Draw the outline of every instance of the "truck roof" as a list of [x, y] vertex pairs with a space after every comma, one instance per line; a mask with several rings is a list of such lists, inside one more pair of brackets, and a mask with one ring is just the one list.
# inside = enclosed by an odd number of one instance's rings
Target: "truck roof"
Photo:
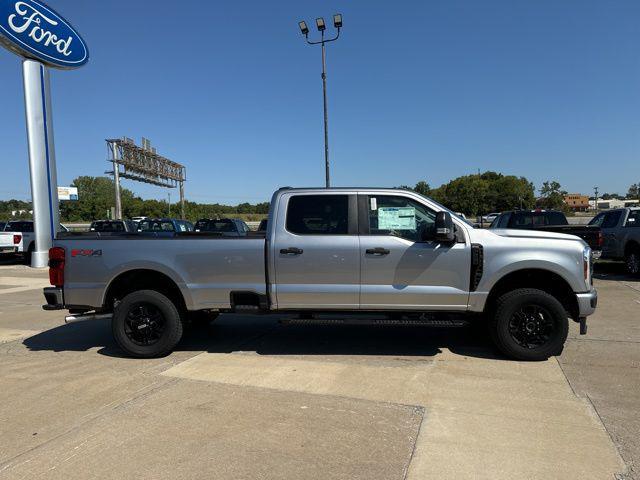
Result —
[[302, 191], [313, 191], [317, 192], [328, 191], [385, 191], [389, 192], [394, 191], [411, 192], [418, 193], [412, 190], [403, 188], [385, 187], [342, 187], [328, 187], [330, 188], [322, 187], [290, 187], [280, 187], [276, 192], [287, 191], [293, 191], [297, 192]]

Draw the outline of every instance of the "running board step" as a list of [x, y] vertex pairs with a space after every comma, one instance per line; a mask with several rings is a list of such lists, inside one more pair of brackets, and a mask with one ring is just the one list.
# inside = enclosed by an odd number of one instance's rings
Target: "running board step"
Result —
[[469, 325], [469, 321], [461, 319], [367, 319], [363, 318], [359, 319], [355, 318], [289, 318], [282, 319], [278, 322], [283, 325], [345, 325], [390, 326], [412, 326], [443, 327], [447, 328], [454, 327], [464, 327]]

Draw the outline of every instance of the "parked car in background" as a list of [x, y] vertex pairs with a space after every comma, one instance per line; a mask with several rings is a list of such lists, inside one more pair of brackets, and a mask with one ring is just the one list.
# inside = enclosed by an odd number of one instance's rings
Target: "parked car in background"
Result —
[[[31, 261], [31, 255], [35, 248], [35, 243], [34, 222], [31, 220], [15, 220], [6, 223], [2, 232], [0, 232], [0, 253], [18, 254], [23, 255], [26, 264]], [[65, 232], [69, 230], [66, 227], [60, 224], [58, 230], [60, 232]]]
[[137, 226], [133, 221], [129, 220], [94, 220], [90, 225], [89, 231], [94, 232], [102, 232], [106, 233], [117, 232], [124, 232], [131, 233], [137, 231]]
[[[267, 233], [232, 238], [210, 233], [153, 239], [139, 235], [103, 238], [93, 232], [59, 237], [50, 252], [50, 287], [44, 290], [47, 310], [69, 309], [69, 320], [110, 319], [116, 342], [132, 357], [152, 357], [168, 354], [179, 342], [183, 333], [183, 320], [188, 312], [287, 313], [315, 314], [338, 311], [364, 315], [365, 322], [373, 310], [393, 317], [418, 316], [425, 321], [487, 322], [496, 346], [509, 357], [524, 360], [541, 360], [560, 353], [567, 337], [569, 317], [580, 323], [582, 333], [586, 333], [586, 317], [595, 312], [598, 294], [593, 286], [591, 249], [575, 236], [543, 231], [475, 229], [437, 203], [414, 192], [396, 189], [354, 189], [340, 188], [302, 189], [282, 188], [272, 196]], [[207, 221], [202, 227], [225, 227], [240, 222]]]
[[261, 220], [259, 225], [257, 229], [258, 232], [266, 232], [267, 228], [267, 224], [268, 220], [267, 218]]
[[498, 212], [493, 212], [495, 213], [491, 213], [481, 216], [480, 221], [483, 223], [487, 223], [489, 224], [494, 221], [497, 216], [500, 215]]
[[640, 208], [636, 207], [634, 208], [625, 208], [609, 210], [598, 214], [589, 222], [589, 226], [601, 228], [603, 239], [602, 252], [601, 259], [623, 260], [629, 273], [636, 275], [640, 275]]
[[223, 218], [221, 219], [201, 219], [196, 222], [194, 228], [196, 232], [213, 232], [218, 233], [222, 236], [246, 236], [250, 230], [247, 224], [242, 219], [228, 218]]
[[0, 231], [4, 231], [4, 229], [6, 225], [7, 222], [1, 221], [0, 222]]
[[189, 232], [194, 231], [194, 227], [192, 223], [186, 220], [166, 218], [156, 219], [152, 219], [146, 218], [137, 223], [137, 231], [141, 233], [153, 233], [167, 235], [171, 235], [177, 232]]
[[603, 239], [602, 232], [598, 226], [584, 225], [570, 225], [564, 213], [559, 211], [537, 209], [533, 210], [517, 210], [504, 212], [494, 219], [489, 229], [516, 229], [549, 231], [577, 236], [581, 238], [591, 247], [595, 257], [598, 258], [602, 249]]

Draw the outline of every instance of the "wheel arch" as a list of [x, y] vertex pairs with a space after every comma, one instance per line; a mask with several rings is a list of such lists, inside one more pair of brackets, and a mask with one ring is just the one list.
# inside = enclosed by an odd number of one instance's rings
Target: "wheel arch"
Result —
[[503, 276], [494, 284], [489, 293], [485, 305], [485, 312], [490, 311], [494, 306], [497, 299], [507, 292], [522, 288], [534, 288], [545, 292], [556, 298], [563, 306], [571, 318], [577, 320], [579, 313], [579, 308], [576, 296], [568, 281], [557, 273], [549, 270], [537, 268], [527, 268], [509, 272]]
[[629, 240], [625, 245], [624, 250], [624, 254], [625, 256], [632, 251], [636, 250], [640, 252], [640, 243], [637, 242], [639, 241], [633, 240]]
[[179, 311], [185, 312], [187, 308], [185, 299], [183, 293], [176, 282], [166, 274], [156, 270], [143, 268], [135, 268], [120, 273], [111, 280], [106, 289], [103, 301], [103, 310], [112, 311], [114, 302], [135, 291], [142, 290], [154, 290], [166, 296], [175, 304]]

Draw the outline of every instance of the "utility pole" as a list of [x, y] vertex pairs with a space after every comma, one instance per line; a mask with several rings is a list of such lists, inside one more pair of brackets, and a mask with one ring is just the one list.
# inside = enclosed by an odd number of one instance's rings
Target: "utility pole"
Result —
[[595, 198], [594, 205], [596, 213], [598, 212], [598, 186], [595, 186], [594, 189], [595, 194]]
[[333, 15], [334, 26], [337, 31], [335, 37], [329, 39], [325, 39], [326, 24], [322, 17], [316, 19], [316, 25], [321, 34], [321, 40], [313, 42], [308, 39], [309, 30], [305, 21], [299, 22], [299, 27], [306, 40], [309, 45], [313, 45], [320, 44], [322, 56], [322, 72], [321, 76], [323, 85], [323, 98], [324, 120], [324, 146], [325, 168], [325, 183], [326, 189], [330, 187], [329, 147], [328, 144], [328, 113], [327, 98], [326, 75], [326, 57], [325, 44], [337, 40], [340, 34], [340, 30], [342, 26], [342, 14]]

